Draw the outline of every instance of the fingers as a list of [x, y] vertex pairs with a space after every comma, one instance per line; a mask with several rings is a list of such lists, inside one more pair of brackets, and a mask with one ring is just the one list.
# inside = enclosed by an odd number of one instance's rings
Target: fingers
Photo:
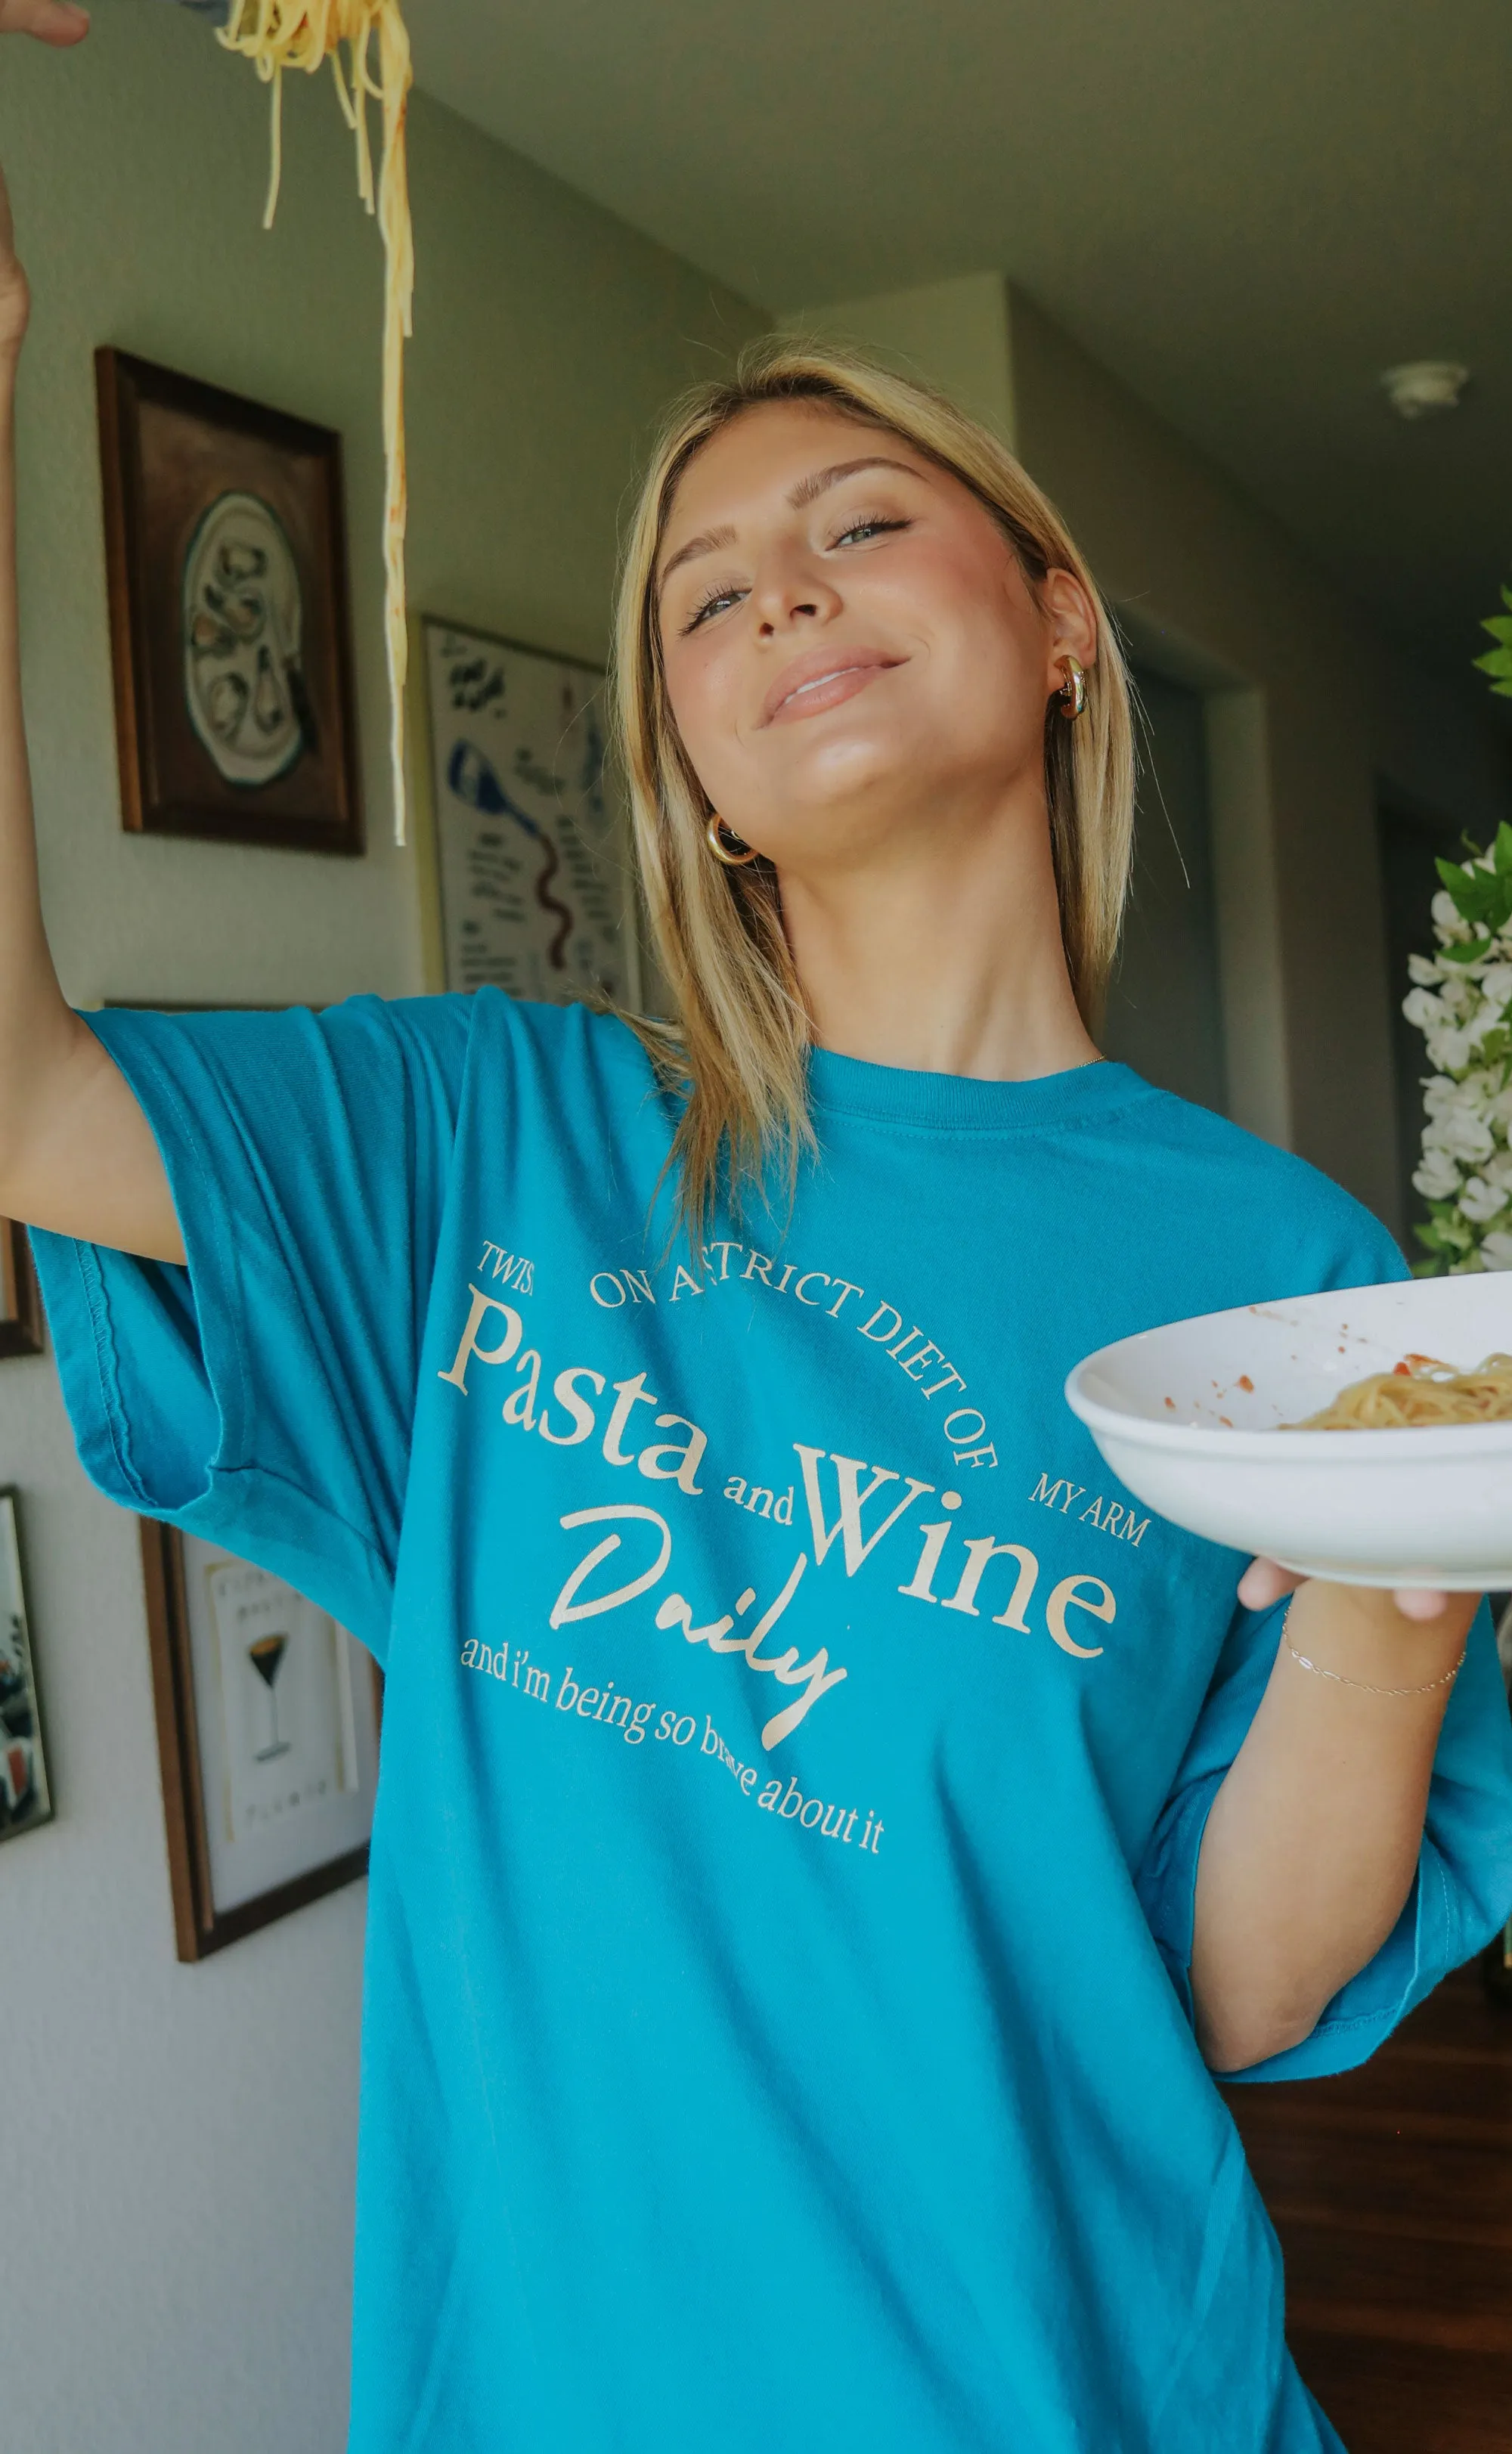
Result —
[[1303, 1579], [1299, 1576], [1286, 1570], [1269, 1559], [1258, 1558], [1252, 1560], [1239, 1582], [1237, 1596], [1243, 1607], [1258, 1611], [1265, 1609], [1287, 1594], [1295, 1592]]
[[1422, 1622], [1438, 1619], [1449, 1605], [1451, 1599], [1446, 1593], [1421, 1589], [1402, 1589], [1393, 1593], [1393, 1599], [1399, 1612], [1407, 1619]]
[[81, 41], [89, 32], [91, 20], [87, 10], [69, 0], [0, 0], [0, 32], [24, 32], [54, 48], [68, 48]]
[[[1264, 1558], [1252, 1559], [1237, 1586], [1237, 1598], [1243, 1606], [1254, 1611], [1264, 1610], [1286, 1595], [1295, 1592], [1305, 1579]], [[1466, 1597], [1431, 1589], [1406, 1588], [1394, 1591], [1391, 1598], [1398, 1612], [1408, 1619], [1423, 1624], [1440, 1619], [1450, 1607], [1464, 1603]]]

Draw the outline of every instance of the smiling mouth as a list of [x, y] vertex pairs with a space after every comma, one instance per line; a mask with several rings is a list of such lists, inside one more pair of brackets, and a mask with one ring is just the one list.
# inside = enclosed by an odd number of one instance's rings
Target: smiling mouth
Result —
[[894, 669], [902, 659], [872, 655], [836, 664], [793, 685], [769, 709], [764, 721], [769, 724], [808, 716], [842, 703], [867, 686], [879, 674]]

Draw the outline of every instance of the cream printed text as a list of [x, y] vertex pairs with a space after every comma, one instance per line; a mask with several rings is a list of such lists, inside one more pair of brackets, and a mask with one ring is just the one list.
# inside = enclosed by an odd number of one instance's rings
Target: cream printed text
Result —
[[1062, 1514], [1139, 1547], [1149, 1525], [1149, 1518], [1139, 1519], [1133, 1507], [1092, 1493], [1066, 1478], [1052, 1481], [1043, 1470], [1030, 1497], [1031, 1501], [1058, 1510]]
[[692, 1747], [696, 1738], [698, 1757], [716, 1760], [728, 1773], [741, 1795], [780, 1820], [796, 1822], [801, 1829], [876, 1857], [886, 1826], [874, 1813], [803, 1793], [796, 1778], [768, 1778], [757, 1793], [761, 1771], [737, 1758], [706, 1713], [700, 1738], [698, 1716], [653, 1700], [635, 1700], [610, 1679], [602, 1690], [576, 1680], [572, 1662], [556, 1677], [530, 1657], [529, 1651], [503, 1642], [495, 1648], [470, 1638], [459, 1655], [461, 1666], [558, 1712], [615, 1732], [626, 1744], [638, 1745], [650, 1739], [678, 1752]]
[[[752, 1585], [724, 1606], [669, 1588], [675, 1546], [672, 1523], [647, 1499], [570, 1510], [558, 1519], [563, 1533], [591, 1535], [557, 1592], [548, 1621], [553, 1629], [655, 1601], [654, 1625], [718, 1654], [740, 1658], [744, 1669], [797, 1693], [771, 1715], [760, 1733], [764, 1751], [780, 1744], [850, 1674], [826, 1644], [784, 1644], [775, 1632], [803, 1588], [799, 1622], [832, 1600], [836, 1568], [853, 1579], [885, 1550], [895, 1578], [911, 1556], [899, 1544], [917, 1542], [911, 1572], [893, 1587], [904, 1599], [1030, 1637], [1042, 1630], [1059, 1651], [1080, 1662], [1099, 1659], [1103, 1647], [1081, 1639], [1116, 1619], [1116, 1595], [1101, 1576], [1080, 1572], [1058, 1578], [1036, 1609], [1041, 1576], [1039, 1557], [1026, 1543], [961, 1530], [962, 1495], [896, 1470], [794, 1441], [809, 1539], [763, 1606]], [[604, 1462], [696, 1499], [721, 1488], [716, 1479], [699, 1480], [709, 1438], [693, 1419], [662, 1407], [642, 1371], [612, 1382], [592, 1364], [571, 1364], [550, 1376], [536, 1350], [525, 1345], [523, 1318], [511, 1304], [474, 1285], [454, 1358], [438, 1376], [467, 1398], [503, 1371], [511, 1383], [498, 1412], [505, 1426], [564, 1449], [595, 1442]], [[774, 1502], [769, 1521], [785, 1526], [794, 1515], [791, 1496], [786, 1511]], [[1053, 1488], [1043, 1477], [1033, 1498], [1049, 1506]], [[1102, 1511], [1098, 1530], [1115, 1531]]]
[[[777, 1260], [735, 1239], [718, 1239], [701, 1247], [702, 1277], [696, 1276], [681, 1261], [661, 1270], [659, 1297], [649, 1271], [601, 1271], [590, 1277], [589, 1294], [601, 1310], [617, 1310], [639, 1304], [675, 1303], [701, 1296], [730, 1281], [758, 1288], [852, 1330], [881, 1350], [928, 1402], [948, 1393], [966, 1394], [966, 1379], [917, 1322], [904, 1329], [905, 1315], [890, 1302], [868, 1297], [865, 1287], [825, 1272]], [[947, 1398], [941, 1428], [958, 1465], [996, 1469], [997, 1454], [981, 1412]], [[732, 1266], [732, 1256], [743, 1256], [744, 1263]]]

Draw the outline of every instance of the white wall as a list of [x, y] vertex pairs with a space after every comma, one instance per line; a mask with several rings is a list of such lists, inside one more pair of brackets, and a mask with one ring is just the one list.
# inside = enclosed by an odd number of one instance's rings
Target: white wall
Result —
[[[268, 97], [198, 21], [149, 0], [111, 0], [76, 57], [7, 42], [0, 84], [0, 141], [37, 299], [20, 419], [26, 672], [48, 913], [67, 990], [81, 1004], [111, 996], [284, 1001], [418, 985], [416, 903], [411, 860], [389, 847], [377, 525], [379, 245], [353, 194], [350, 143], [326, 86], [291, 85], [279, 228], [261, 236]], [[18, 1484], [58, 1821], [0, 1848], [0, 2444], [24, 2454], [333, 2454], [342, 2444], [363, 1887], [353, 1887], [192, 1968], [174, 1960], [135, 1525], [84, 1485], [46, 1359], [0, 1364], [0, 1480]], [[114, 763], [91, 354], [108, 340], [341, 428], [345, 437], [370, 855], [357, 863], [122, 835]], [[413, 602], [584, 654], [601, 653], [618, 511], [647, 423], [666, 395], [760, 321], [740, 303], [422, 98], [411, 120], [419, 281], [410, 379]]]
[[1465, 825], [1491, 832], [1508, 806], [1508, 746], [1473, 677], [1444, 685], [1383, 641], [1291, 538], [1017, 292], [1011, 316], [1018, 447], [1027, 466], [1057, 501], [1148, 660], [1215, 694], [1210, 739], [1220, 925], [1232, 1006], [1226, 1016], [1230, 1068], [1251, 1110], [1242, 1119], [1285, 1140], [1389, 1218], [1397, 1208], [1389, 1001], [1406, 987], [1388, 981], [1375, 817], [1382, 777]]
[[935, 378], [1000, 432], [1061, 509], [1144, 662], [1204, 694], [1227, 1066], [1232, 1114], [1253, 1130], [1299, 1150], [1391, 1219], [1398, 1209], [1389, 1003], [1406, 985], [1388, 981], [1375, 827], [1379, 784], [1488, 835], [1510, 806], [1508, 739], [1473, 677], [1444, 683], [1386, 644], [1280, 527], [999, 275], [981, 274], [816, 310], [798, 310], [789, 321], [860, 341]]

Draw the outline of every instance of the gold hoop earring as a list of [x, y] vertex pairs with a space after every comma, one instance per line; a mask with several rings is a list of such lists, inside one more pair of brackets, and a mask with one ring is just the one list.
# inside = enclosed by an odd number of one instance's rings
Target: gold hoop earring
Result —
[[1085, 672], [1074, 655], [1064, 654], [1058, 661], [1065, 674], [1065, 680], [1058, 695], [1060, 713], [1067, 721], [1074, 721], [1083, 714], [1087, 701]]
[[[758, 852], [747, 846], [736, 852], [729, 849], [723, 832], [723, 822], [718, 814], [715, 812], [710, 815], [706, 827], [706, 839], [713, 855], [720, 864], [728, 868], [737, 868], [746, 866], [759, 857]], [[729, 843], [739, 843], [740, 839], [733, 835], [728, 839]]]

